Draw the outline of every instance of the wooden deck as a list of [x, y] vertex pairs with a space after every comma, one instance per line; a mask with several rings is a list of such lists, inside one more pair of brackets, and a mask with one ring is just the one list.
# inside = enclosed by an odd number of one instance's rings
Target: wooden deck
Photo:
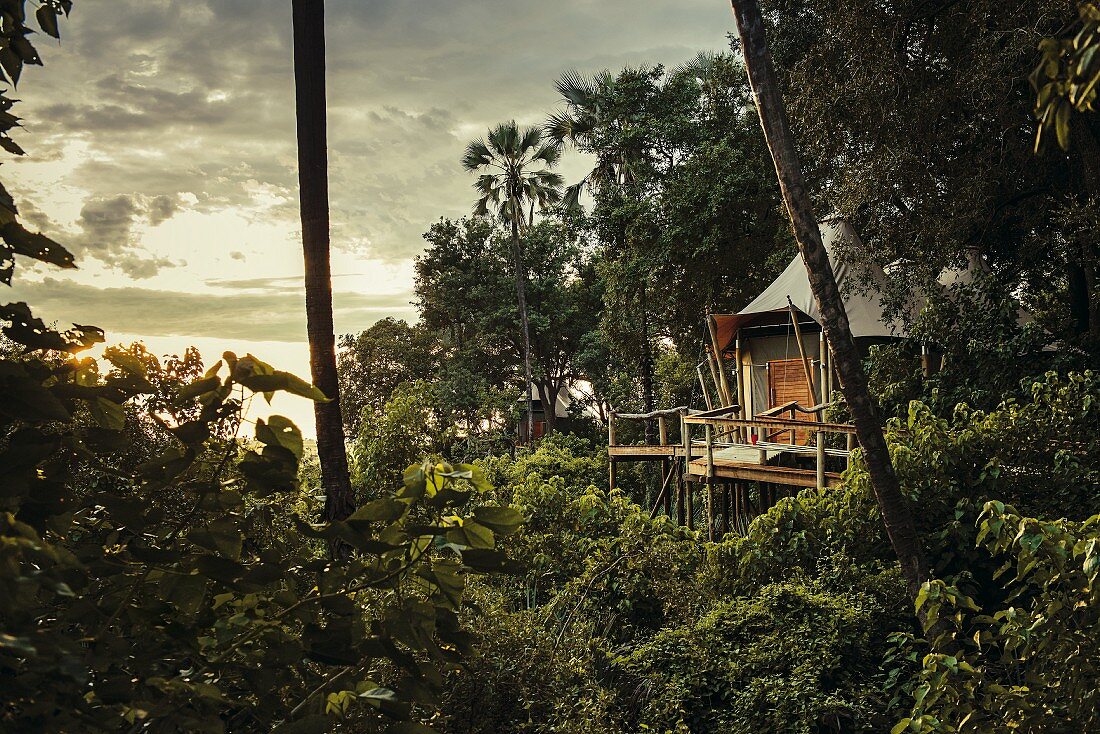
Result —
[[[662, 509], [671, 517], [675, 508], [676, 522], [693, 527], [695, 487], [704, 487], [706, 520], [710, 538], [716, 538], [716, 518], [726, 530], [745, 528], [752, 517], [766, 509], [791, 488], [830, 488], [841, 484], [841, 469], [847, 466], [855, 430], [850, 424], [827, 423], [819, 420], [824, 405], [807, 408], [794, 404], [779, 407], [791, 417], [779, 418], [775, 409], [751, 418], [730, 417], [740, 411], [735, 405], [702, 412], [679, 408], [646, 414], [611, 414], [608, 434], [609, 482], [612, 489], [617, 485], [616, 465], [623, 462], [661, 462], [664, 480], [651, 513], [655, 515]], [[616, 419], [639, 421], [657, 420], [659, 437], [656, 444], [628, 445], [617, 443]], [[844, 449], [827, 445], [829, 435], [844, 435]], [[668, 425], [675, 420], [679, 425], [678, 441], [671, 438]], [[814, 414], [815, 420], [796, 419], [796, 412]], [[786, 436], [792, 437], [790, 444], [766, 439]], [[807, 443], [796, 442], [802, 436]]]

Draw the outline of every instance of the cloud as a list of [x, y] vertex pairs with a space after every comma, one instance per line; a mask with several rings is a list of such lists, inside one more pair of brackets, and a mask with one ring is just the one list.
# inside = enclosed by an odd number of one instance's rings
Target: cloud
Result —
[[83, 245], [90, 254], [103, 260], [107, 254], [126, 250], [131, 247], [131, 239], [134, 222], [142, 210], [130, 195], [120, 195], [107, 199], [94, 199], [87, 201], [81, 211], [78, 222], [83, 234]]
[[163, 195], [152, 198], [147, 207], [147, 213], [150, 226], [155, 227], [171, 218], [179, 209], [179, 205], [178, 198], [170, 195]]
[[178, 265], [165, 255], [148, 253], [140, 245], [134, 231], [143, 221], [155, 227], [173, 216], [178, 210], [177, 198], [166, 195], [151, 198], [123, 194], [109, 198], [94, 198], [85, 202], [76, 221], [81, 232], [80, 241], [84, 255], [93, 257], [106, 264], [114, 266], [132, 279], [145, 279], [156, 275], [161, 269]]
[[[255, 341], [304, 342], [306, 338], [303, 295], [300, 287], [293, 289], [274, 288], [270, 292], [213, 294], [157, 290], [129, 286], [100, 288], [47, 277], [43, 281], [18, 283], [14, 288], [14, 298], [30, 303], [37, 316], [66, 325], [74, 320], [105, 328], [109, 337], [112, 332], [152, 336], [207, 337]], [[382, 295], [338, 292], [334, 297], [334, 314], [338, 333], [357, 332], [388, 316], [409, 319], [413, 313], [411, 292]]]
[[[632, 63], [679, 63], [703, 48], [723, 49], [733, 22], [728, 8], [706, 0], [652, 0], [642, 5], [624, 0], [564, 0], [550, 5], [538, 0], [407, 3], [396, 0], [330, 0], [327, 9], [333, 247], [387, 260], [404, 260], [423, 249], [422, 233], [440, 216], [457, 216], [469, 211], [474, 197], [458, 161], [466, 141], [501, 119], [539, 122], [557, 102], [552, 82], [566, 68], [590, 71]], [[71, 170], [67, 182], [96, 198], [195, 195], [197, 210], [257, 209], [253, 181], [287, 193], [287, 200], [256, 213], [297, 229], [293, 79], [291, 65], [289, 3], [264, 3], [253, 0], [113, 0], [110, 13], [77, 8], [65, 29], [65, 44], [48, 52], [44, 69], [34, 69], [20, 91], [29, 135], [23, 142], [33, 156], [49, 156], [75, 137], [88, 145], [88, 156]]]

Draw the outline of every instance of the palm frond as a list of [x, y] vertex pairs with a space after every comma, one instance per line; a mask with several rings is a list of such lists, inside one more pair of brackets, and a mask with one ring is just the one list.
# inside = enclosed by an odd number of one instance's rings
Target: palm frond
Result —
[[515, 140], [517, 136], [516, 124], [513, 120], [509, 122], [499, 124], [490, 130], [487, 139], [489, 146], [501, 157], [509, 157], [515, 154]]
[[555, 83], [555, 88], [569, 104], [579, 107], [587, 106], [595, 95], [596, 91], [594, 81], [586, 78], [575, 70], [566, 70]]
[[563, 204], [565, 208], [575, 210], [580, 209], [580, 205], [579, 201], [581, 192], [588, 182], [588, 176], [581, 180], [581, 181], [566, 188], [562, 200]]
[[566, 113], [551, 113], [544, 124], [544, 130], [546, 137], [560, 145], [567, 141], [574, 141], [575, 137], [574, 132], [577, 122], [574, 117]]
[[489, 198], [488, 196], [484, 196], [477, 200], [473, 213], [476, 216], [488, 216], [489, 212], [488, 208]]
[[482, 174], [477, 179], [473, 185], [475, 189], [484, 196], [490, 196], [495, 199], [498, 196], [501, 182], [497, 175], [489, 174]]
[[548, 166], [553, 167], [560, 161], [561, 155], [561, 150], [560, 146], [552, 142], [542, 144], [531, 159], [532, 162], [538, 161], [542, 161]]
[[532, 180], [537, 183], [540, 187], [559, 189], [564, 185], [564, 178], [559, 174], [545, 169], [535, 172], [532, 176]]
[[465, 170], [470, 171], [475, 171], [492, 162], [493, 156], [484, 139], [479, 139], [469, 143], [462, 158], [462, 164]]
[[521, 154], [526, 154], [526, 152], [536, 148], [541, 143], [543, 132], [541, 128], [536, 126], [528, 126], [519, 131], [519, 141], [517, 151]]

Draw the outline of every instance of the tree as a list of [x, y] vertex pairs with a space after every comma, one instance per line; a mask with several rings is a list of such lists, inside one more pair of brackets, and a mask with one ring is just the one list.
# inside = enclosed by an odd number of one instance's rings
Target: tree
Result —
[[1039, 42], [1072, 28], [1077, 19], [1076, 4], [1057, 0], [1031, 0], [951, 2], [851, 0], [777, 0], [768, 4], [766, 23], [777, 72], [816, 201], [851, 218], [867, 247], [840, 253], [850, 266], [894, 264], [887, 293], [892, 306], [902, 306], [914, 287], [934, 290], [936, 278], [945, 267], [962, 267], [972, 252], [978, 251], [1002, 283], [1001, 298], [1022, 301], [1052, 334], [1100, 358], [1100, 293], [1095, 286], [1100, 255], [1090, 226], [1064, 226], [1065, 215], [1094, 211], [1096, 171], [1100, 170], [1099, 122], [1087, 114], [1071, 127], [1071, 153], [1051, 144], [1035, 156], [1035, 91], [1026, 81], [1041, 57]]
[[[565, 111], [551, 115], [545, 126], [549, 138], [558, 146], [568, 144], [596, 156], [596, 165], [583, 179], [566, 190], [565, 202], [568, 207], [577, 208], [581, 191], [586, 187], [595, 194], [605, 229], [600, 238], [613, 248], [605, 272], [622, 277], [611, 278], [619, 287], [607, 287], [608, 296], [618, 293], [618, 303], [636, 311], [639, 319], [630, 321], [639, 335], [643, 409], [648, 413], [654, 409], [652, 338], [650, 331], [649, 282], [654, 265], [647, 256], [653, 248], [638, 236], [647, 206], [647, 187], [638, 184], [656, 161], [651, 127], [648, 123], [649, 100], [657, 94], [662, 67], [643, 67], [636, 69], [624, 69], [617, 77], [605, 70], [588, 79], [574, 71], [564, 73], [554, 85], [565, 103]], [[646, 421], [646, 437], [650, 441], [654, 432], [653, 421]]]
[[[619, 377], [605, 384], [621, 409], [641, 396], [640, 409], [649, 413], [661, 391], [656, 366], [663, 343], [671, 340], [680, 354], [698, 358], [703, 316], [708, 312], [737, 311], [788, 262], [793, 246], [780, 225], [778, 188], [767, 167], [765, 141], [747, 108], [750, 92], [742, 65], [728, 54], [701, 54], [688, 63], [667, 72], [662, 66], [603, 71], [588, 78], [570, 71], [556, 82], [564, 108], [550, 117], [546, 127], [551, 138], [594, 156], [597, 163], [584, 179], [568, 189], [567, 201], [576, 201], [583, 188], [592, 196], [591, 231], [602, 246], [597, 267], [605, 298], [603, 329], [609, 351], [603, 355], [595, 342], [587, 355], [597, 362], [613, 356], [639, 385], [630, 390]], [[652, 420], [646, 427], [651, 438], [655, 432]]]
[[[465, 372], [489, 388], [503, 388], [510, 382], [511, 366], [522, 359], [525, 346], [522, 333], [513, 327], [515, 315], [497, 299], [510, 271], [510, 237], [487, 227], [484, 218], [456, 222], [440, 221], [425, 236], [430, 246], [416, 260], [415, 292], [424, 326], [445, 336], [447, 358], [440, 361], [441, 367], [433, 377], [441, 387], [456, 381], [445, 379], [451, 371]], [[545, 405], [554, 405], [566, 384], [580, 376], [579, 358], [585, 336], [597, 328], [602, 295], [592, 262], [570, 218], [549, 217], [527, 228], [522, 237], [523, 251], [531, 263], [525, 283], [528, 314], [532, 385]], [[555, 416], [546, 413], [549, 431], [555, 429]]]
[[[500, 220], [510, 228], [516, 291], [524, 344], [523, 354], [525, 383], [525, 399], [529, 399], [532, 381], [530, 333], [526, 297], [526, 271], [520, 235], [533, 223], [535, 207], [543, 209], [560, 201], [563, 181], [560, 175], [550, 171], [560, 160], [560, 151], [552, 143], [544, 141], [542, 131], [536, 127], [519, 127], [514, 120], [492, 128], [484, 139], [471, 141], [461, 161], [467, 171], [480, 173], [474, 187], [481, 195], [475, 207], [475, 215], [489, 215], [491, 204]], [[533, 420], [529, 409], [526, 416], [528, 441], [533, 434]], [[531, 170], [540, 165], [546, 167]]]
[[352, 513], [355, 505], [349, 474], [339, 395], [339, 381], [336, 362], [329, 249], [329, 228], [325, 72], [324, 0], [293, 0], [293, 37], [300, 199], [305, 275], [306, 314], [312, 380], [329, 400], [315, 403], [318, 453], [326, 499], [324, 515], [327, 520], [342, 520]]
[[922, 584], [928, 579], [928, 567], [917, 535], [912, 513], [894, 472], [889, 452], [854, 341], [833, 271], [821, 240], [818, 222], [813, 213], [764, 33], [763, 21], [756, 0], [731, 0], [758, 112], [799, 249], [806, 267], [810, 285], [821, 316], [821, 321], [864, 454], [871, 483], [892, 545], [897, 555], [911, 595], [915, 600]]
[[384, 318], [358, 334], [340, 336], [338, 368], [340, 378], [342, 409], [347, 435], [352, 438], [358, 437], [366, 422], [374, 420], [381, 416], [385, 404], [398, 386], [415, 380], [428, 379], [436, 367], [441, 346], [436, 336], [420, 324], [411, 325], [401, 319]]

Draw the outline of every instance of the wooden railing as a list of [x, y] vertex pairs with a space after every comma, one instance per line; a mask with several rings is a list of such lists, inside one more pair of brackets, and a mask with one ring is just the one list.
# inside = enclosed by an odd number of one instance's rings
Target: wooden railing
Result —
[[[730, 417], [740, 412], [739, 406], [727, 406], [705, 411], [695, 411], [684, 406], [645, 413], [610, 413], [608, 425], [608, 450], [631, 448], [618, 444], [616, 420], [644, 421], [656, 419], [658, 426], [657, 443], [635, 447], [638, 458], [651, 453], [653, 458], [669, 459], [682, 457], [686, 463], [697, 457], [705, 458], [707, 467], [706, 478], [714, 478], [715, 453], [724, 449], [744, 448], [757, 450], [758, 465], [766, 465], [769, 451], [815, 456], [816, 484], [820, 489], [826, 485], [826, 457], [843, 458], [846, 463], [854, 442], [855, 428], [848, 424], [824, 422], [821, 417], [828, 404], [805, 407], [793, 401], [764, 411], [753, 418]], [[680, 424], [680, 442], [670, 443], [668, 420], [676, 417]], [[845, 435], [844, 449], [826, 447], [827, 434]], [[692, 439], [693, 426], [704, 426], [703, 440]], [[813, 444], [798, 444], [797, 436], [813, 436]], [[611, 486], [615, 486], [615, 460], [611, 464]], [[815, 415], [813, 420], [795, 418], [797, 414]], [[790, 436], [790, 442], [774, 441], [785, 434]], [[786, 412], [788, 417], [778, 417]], [[664, 484], [669, 484], [667, 475]]]

